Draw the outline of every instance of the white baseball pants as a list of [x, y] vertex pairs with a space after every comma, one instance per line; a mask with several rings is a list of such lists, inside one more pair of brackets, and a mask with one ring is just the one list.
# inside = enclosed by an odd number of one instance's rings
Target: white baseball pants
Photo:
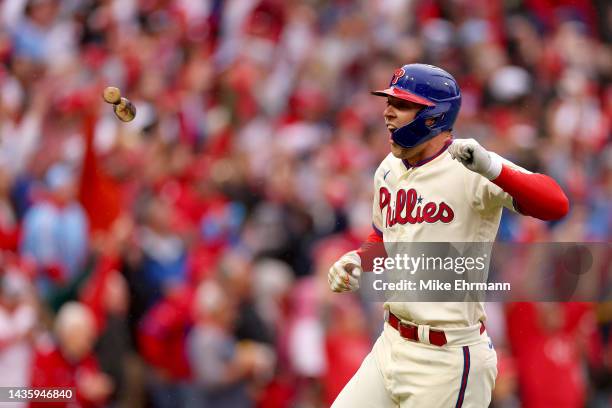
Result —
[[489, 405], [497, 373], [497, 357], [486, 331], [479, 335], [479, 340], [475, 343], [467, 345], [446, 345], [441, 347], [403, 339], [394, 328], [385, 323], [383, 331], [377, 340], [371, 352], [367, 355], [359, 369], [347, 384], [332, 404], [332, 408], [423, 408], [483, 408]]

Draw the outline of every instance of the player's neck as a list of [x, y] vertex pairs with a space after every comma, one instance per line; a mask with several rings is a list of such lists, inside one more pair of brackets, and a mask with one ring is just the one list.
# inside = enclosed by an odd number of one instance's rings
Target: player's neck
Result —
[[440, 151], [451, 138], [451, 136], [449, 133], [445, 132], [433, 138], [426, 143], [423, 149], [410, 158], [404, 159], [410, 166], [414, 166], [421, 162], [430, 158], [440, 152]]

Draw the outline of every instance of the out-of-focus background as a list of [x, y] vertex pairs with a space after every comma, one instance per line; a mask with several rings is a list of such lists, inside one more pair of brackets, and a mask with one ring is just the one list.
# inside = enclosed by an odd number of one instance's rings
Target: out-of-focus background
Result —
[[[548, 173], [561, 184], [571, 200], [571, 212], [563, 221], [548, 223], [504, 213], [498, 241], [610, 241], [612, 217], [612, 89], [612, 4], [604, 0], [451, 0], [445, 1], [359, 0], [3, 0], [0, 11], [0, 386], [74, 386], [82, 406], [135, 407], [327, 407], [358, 367], [382, 327], [381, 305], [360, 301], [357, 295], [333, 295], [327, 287], [326, 272], [339, 255], [358, 246], [371, 230], [372, 173], [389, 149], [383, 119], [384, 100], [368, 95], [371, 89], [386, 86], [394, 70], [405, 63], [424, 62], [439, 65], [453, 74], [462, 86], [463, 104], [454, 136], [473, 139], [530, 170]], [[499, 355], [499, 374], [493, 400], [494, 407], [612, 407], [612, 311], [605, 304], [540, 304], [489, 304], [487, 325]], [[137, 118], [127, 125], [118, 121], [99, 94], [105, 85], [119, 86], [138, 108]]]

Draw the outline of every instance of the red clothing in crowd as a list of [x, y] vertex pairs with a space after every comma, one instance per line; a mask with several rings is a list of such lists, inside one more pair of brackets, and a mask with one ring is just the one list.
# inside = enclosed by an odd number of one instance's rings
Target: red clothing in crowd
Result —
[[114, 182], [110, 176], [105, 173], [101, 167], [94, 148], [94, 135], [95, 125], [97, 117], [89, 115], [85, 119], [84, 129], [85, 137], [85, 151], [80, 185], [79, 190], [79, 199], [87, 213], [91, 231], [107, 230], [119, 215], [121, 202], [119, 186]]
[[97, 329], [99, 333], [103, 332], [106, 325], [106, 312], [104, 302], [104, 296], [109, 281], [113, 276], [113, 274], [117, 274], [120, 266], [119, 258], [110, 256], [103, 256], [98, 262], [91, 277], [82, 290], [81, 297], [81, 302], [88, 306], [93, 313], [96, 320]]
[[[585, 406], [585, 379], [582, 374], [582, 359], [579, 339], [586, 339], [580, 328], [590, 310], [588, 305], [573, 303], [560, 303], [554, 311], [542, 311], [538, 309], [543, 306], [536, 303], [517, 303], [509, 305], [507, 313], [508, 335], [517, 366], [521, 400], [524, 408], [576, 408]], [[562, 322], [557, 329], [545, 329], [542, 324], [542, 313], [554, 313]]]
[[93, 353], [87, 356], [78, 362], [72, 362], [65, 358], [59, 349], [54, 346], [49, 347], [42, 347], [37, 350], [33, 362], [31, 385], [34, 388], [72, 388], [76, 399], [72, 402], [33, 402], [28, 405], [32, 408], [56, 408], [74, 406], [75, 401], [82, 407], [95, 407], [104, 406], [104, 401], [91, 401], [85, 398], [78, 390], [77, 384], [83, 375], [99, 373], [98, 363]]
[[355, 373], [356, 373], [364, 359], [370, 351], [372, 346], [369, 336], [365, 333], [357, 333], [331, 332], [326, 339], [326, 348], [328, 369], [323, 379], [325, 390], [325, 399], [326, 405], [330, 405]]
[[17, 227], [13, 228], [3, 228], [0, 224], [0, 250], [16, 251], [18, 245], [19, 239], [19, 230]]
[[140, 324], [138, 335], [139, 345], [144, 359], [152, 366], [164, 373], [169, 379], [176, 380], [186, 379], [190, 377], [190, 371], [186, 353], [186, 334], [191, 320], [189, 312], [189, 297], [186, 293], [181, 299], [170, 299], [164, 298], [147, 313]]

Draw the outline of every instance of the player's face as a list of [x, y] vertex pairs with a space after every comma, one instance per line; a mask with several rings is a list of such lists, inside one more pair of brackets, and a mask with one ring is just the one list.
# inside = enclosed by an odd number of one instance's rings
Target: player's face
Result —
[[[384, 111], [384, 118], [386, 126], [390, 133], [399, 128], [411, 122], [419, 111], [423, 108], [423, 106], [415, 103], [390, 96], [387, 96], [387, 105]], [[395, 143], [389, 138], [392, 153], [395, 157], [403, 159], [409, 159], [419, 153], [423, 146], [417, 146], [413, 148], [405, 148], [401, 147]]]

